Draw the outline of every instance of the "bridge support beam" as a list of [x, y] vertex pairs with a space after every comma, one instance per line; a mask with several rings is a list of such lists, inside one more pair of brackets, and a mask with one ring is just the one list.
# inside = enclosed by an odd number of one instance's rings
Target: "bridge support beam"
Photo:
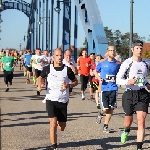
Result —
[[69, 25], [71, 15], [69, 15], [71, 10], [70, 9], [70, 5], [69, 7], [70, 0], [66, 0], [64, 1], [63, 2], [63, 32], [62, 45], [62, 49], [63, 51], [67, 49], [69, 49], [70, 45], [69, 44], [69, 40], [70, 36], [69, 38], [70, 32], [70, 23]]

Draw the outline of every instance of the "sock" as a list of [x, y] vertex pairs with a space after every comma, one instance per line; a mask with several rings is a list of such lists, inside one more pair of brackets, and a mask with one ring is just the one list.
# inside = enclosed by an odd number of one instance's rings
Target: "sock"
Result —
[[107, 127], [108, 129], [108, 124], [104, 124], [104, 128], [106, 128]]
[[142, 149], [142, 147], [143, 143], [141, 142], [137, 142], [137, 150]]
[[56, 143], [51, 146], [55, 149], [57, 148], [57, 143]]
[[86, 95], [82, 94], [82, 98], [85, 98], [85, 96]]
[[128, 129], [124, 129], [125, 132], [130, 132], [130, 128]]

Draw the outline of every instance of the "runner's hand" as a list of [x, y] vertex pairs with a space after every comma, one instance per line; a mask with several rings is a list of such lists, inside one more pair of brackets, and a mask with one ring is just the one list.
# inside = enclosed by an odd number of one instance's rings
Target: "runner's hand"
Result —
[[101, 85], [103, 83], [103, 79], [101, 79], [99, 81]]
[[69, 83], [68, 85], [65, 81], [62, 85], [62, 89], [64, 89], [64, 90], [68, 88], [69, 88]]
[[149, 84], [146, 86], [149, 91], [150, 89], [150, 84]]
[[136, 83], [136, 79], [134, 78], [129, 80], [128, 79], [127, 85], [134, 85]]
[[89, 65], [90, 64], [86, 63], [86, 67], [89, 67]]

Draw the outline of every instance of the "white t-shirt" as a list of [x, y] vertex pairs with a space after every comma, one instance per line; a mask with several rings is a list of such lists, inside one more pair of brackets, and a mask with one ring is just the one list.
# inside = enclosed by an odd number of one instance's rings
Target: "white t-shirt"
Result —
[[[70, 67], [70, 65], [64, 58], [63, 60], [63, 64], [64, 64], [69, 67]], [[71, 63], [72, 63], [74, 67], [76, 67], [76, 63], [75, 63], [74, 59], [71, 59]]]
[[49, 63], [45, 64], [44, 65], [44, 66], [48, 66], [49, 65], [51, 61], [51, 57], [49, 55], [48, 57], [44, 56], [43, 55], [43, 59]]
[[115, 58], [117, 61], [122, 62], [122, 59], [120, 55], [117, 55]]
[[[145, 85], [148, 81], [146, 75], [147, 77], [147, 70], [148, 72], [147, 66], [148, 66], [146, 62], [142, 61], [138, 62], [137, 61], [133, 61], [132, 58], [129, 58], [125, 60], [122, 64], [118, 73], [116, 77], [116, 83], [120, 85], [120, 84], [122, 85], [126, 85], [126, 88], [129, 89], [136, 90], [140, 90], [141, 88], [145, 88]], [[133, 85], [127, 85], [127, 83], [129, 79], [133, 79], [134, 78], [138, 81]], [[125, 73], [127, 76], [126, 72], [129, 68], [129, 71], [127, 72], [129, 72], [127, 77], [125, 78], [124, 79], [125, 75], [124, 77]]]
[[35, 64], [35, 69], [42, 70], [43, 70], [43, 66], [44, 64], [40, 61], [45, 58], [44, 57], [43, 55], [37, 56], [39, 55], [35, 55], [34, 60], [35, 58], [36, 66]]

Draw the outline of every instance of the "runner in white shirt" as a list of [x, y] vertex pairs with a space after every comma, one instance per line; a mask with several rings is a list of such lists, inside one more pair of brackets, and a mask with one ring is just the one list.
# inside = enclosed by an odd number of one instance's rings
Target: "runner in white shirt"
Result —
[[134, 42], [133, 41], [132, 48], [133, 56], [124, 61], [121, 66], [116, 78], [116, 82], [119, 84], [126, 85], [126, 90], [123, 95], [122, 98], [122, 103], [125, 114], [124, 125], [124, 130], [121, 135], [121, 142], [124, 143], [128, 140], [127, 139], [133, 119], [133, 113], [136, 112], [137, 116], [138, 129], [137, 132], [137, 150], [142, 150], [142, 147], [145, 135], [145, 122], [146, 116], [148, 112], [149, 101], [148, 92], [145, 88], [145, 85], [149, 91], [150, 89], [150, 85], [146, 77], [148, 69], [148, 66], [146, 62], [142, 60], [141, 55], [142, 57], [143, 46], [143, 42], [139, 40], [138, 40]]
[[[71, 51], [68, 49], [64, 51], [64, 55], [63, 64], [64, 64], [69, 67], [71, 68], [75, 75], [76, 73], [77, 75], [77, 70], [75, 61], [74, 60], [71, 56]], [[74, 88], [69, 87], [69, 94], [73, 93], [72, 92], [72, 89]], [[71, 80], [69, 83], [71, 84]]]
[[49, 55], [49, 51], [48, 50], [44, 50], [44, 57], [43, 57], [46, 62], [44, 65], [44, 66], [48, 66], [51, 62], [52, 59]]
[[73, 87], [77, 85], [77, 80], [71, 68], [66, 66], [62, 63], [62, 58], [63, 58], [61, 49], [55, 49], [54, 51], [54, 55], [53, 60], [54, 60], [53, 64], [51, 64], [43, 68], [42, 72], [39, 78], [39, 90], [41, 90], [41, 86], [42, 78], [48, 77], [47, 78], [48, 83], [45, 100], [46, 102], [46, 108], [48, 115], [48, 116], [50, 123], [50, 141], [52, 145], [52, 150], [56, 150], [57, 148], [57, 127], [60, 131], [64, 131], [65, 127], [66, 127], [67, 117], [67, 108], [69, 96], [69, 88], [68, 90], [69, 85], [69, 81], [70, 79], [72, 81], [71, 86]]
[[[36, 49], [36, 54], [34, 58], [35, 68], [35, 72], [37, 80], [36, 83], [38, 86], [39, 78], [38, 77], [40, 76], [41, 72], [43, 69], [44, 64], [48, 61], [45, 61], [44, 59], [44, 55], [41, 55], [41, 49], [39, 48]], [[37, 90], [37, 95], [40, 95], [40, 91]]]

